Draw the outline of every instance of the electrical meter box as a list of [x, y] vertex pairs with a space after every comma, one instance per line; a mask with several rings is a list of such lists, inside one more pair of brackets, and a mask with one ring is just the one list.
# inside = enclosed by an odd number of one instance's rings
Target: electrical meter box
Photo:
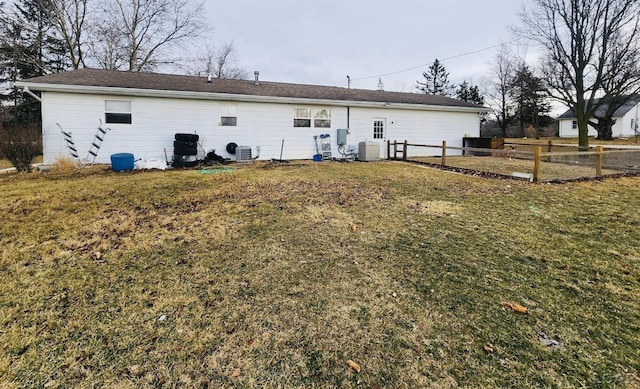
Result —
[[361, 161], [376, 161], [380, 160], [380, 142], [360, 142], [358, 152], [358, 159]]
[[348, 129], [337, 129], [337, 145], [339, 146], [343, 146], [347, 144], [347, 136], [350, 132], [350, 130]]

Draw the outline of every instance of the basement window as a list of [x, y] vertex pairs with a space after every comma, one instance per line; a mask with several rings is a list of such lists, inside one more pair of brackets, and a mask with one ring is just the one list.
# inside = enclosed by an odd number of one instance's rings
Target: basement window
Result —
[[293, 121], [294, 127], [311, 127], [311, 110], [308, 108], [294, 108], [294, 117]]
[[131, 101], [117, 100], [105, 100], [105, 122], [113, 124], [132, 124]]

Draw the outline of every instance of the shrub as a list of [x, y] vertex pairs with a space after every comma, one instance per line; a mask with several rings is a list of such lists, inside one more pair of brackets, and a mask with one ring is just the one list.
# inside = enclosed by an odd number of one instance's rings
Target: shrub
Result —
[[41, 138], [41, 133], [40, 126], [36, 124], [26, 124], [12, 127], [6, 126], [0, 129], [0, 153], [11, 162], [14, 167], [20, 172], [30, 172], [33, 158], [42, 153]]

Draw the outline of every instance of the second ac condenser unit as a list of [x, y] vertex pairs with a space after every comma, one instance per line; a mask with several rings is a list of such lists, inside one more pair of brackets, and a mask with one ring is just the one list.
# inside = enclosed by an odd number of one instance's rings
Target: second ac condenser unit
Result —
[[236, 149], [236, 162], [239, 163], [247, 163], [252, 161], [251, 151], [251, 147], [247, 146], [237, 146]]
[[377, 142], [359, 142], [358, 159], [361, 161], [376, 161], [380, 160], [380, 144]]

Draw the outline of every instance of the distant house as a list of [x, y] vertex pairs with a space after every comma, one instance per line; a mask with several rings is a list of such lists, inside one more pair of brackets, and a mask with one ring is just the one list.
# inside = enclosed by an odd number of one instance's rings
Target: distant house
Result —
[[[90, 148], [100, 120], [110, 129], [105, 135], [96, 162], [109, 163], [111, 153], [131, 152], [137, 158], [163, 157], [166, 149], [170, 160], [176, 133], [198, 133], [200, 142], [199, 151], [201, 156], [208, 150], [215, 149], [218, 155], [234, 158], [225, 147], [231, 143], [248, 146], [254, 150], [260, 145], [260, 159], [279, 158], [282, 151], [282, 159], [311, 159], [317, 152], [314, 136], [330, 134], [332, 156], [341, 157], [335, 140], [337, 129], [350, 129], [346, 144], [357, 150], [359, 142], [368, 141], [379, 142], [381, 157], [386, 157], [386, 140], [408, 140], [415, 143], [440, 144], [445, 139], [450, 146], [461, 146], [464, 135], [479, 136], [480, 113], [489, 111], [484, 107], [441, 96], [271, 82], [257, 80], [237, 80], [213, 79], [191, 76], [82, 69], [29, 79], [15, 84], [28, 92], [41, 91], [44, 162], [51, 163], [69, 155], [63, 135], [58, 125], [71, 135], [81, 158]], [[426, 154], [440, 154], [437, 149], [422, 151]]]
[[[635, 136], [635, 130], [639, 128], [640, 124], [639, 120], [640, 116], [640, 95], [635, 95], [624, 105], [615, 111], [613, 117], [616, 121], [612, 128], [612, 135], [614, 138]], [[578, 131], [577, 120], [573, 111], [568, 110], [559, 116], [559, 137], [578, 137]], [[597, 136], [597, 131], [591, 126], [589, 126], [589, 136]], [[598, 112], [603, 114], [608, 107], [604, 106], [599, 108]]]

